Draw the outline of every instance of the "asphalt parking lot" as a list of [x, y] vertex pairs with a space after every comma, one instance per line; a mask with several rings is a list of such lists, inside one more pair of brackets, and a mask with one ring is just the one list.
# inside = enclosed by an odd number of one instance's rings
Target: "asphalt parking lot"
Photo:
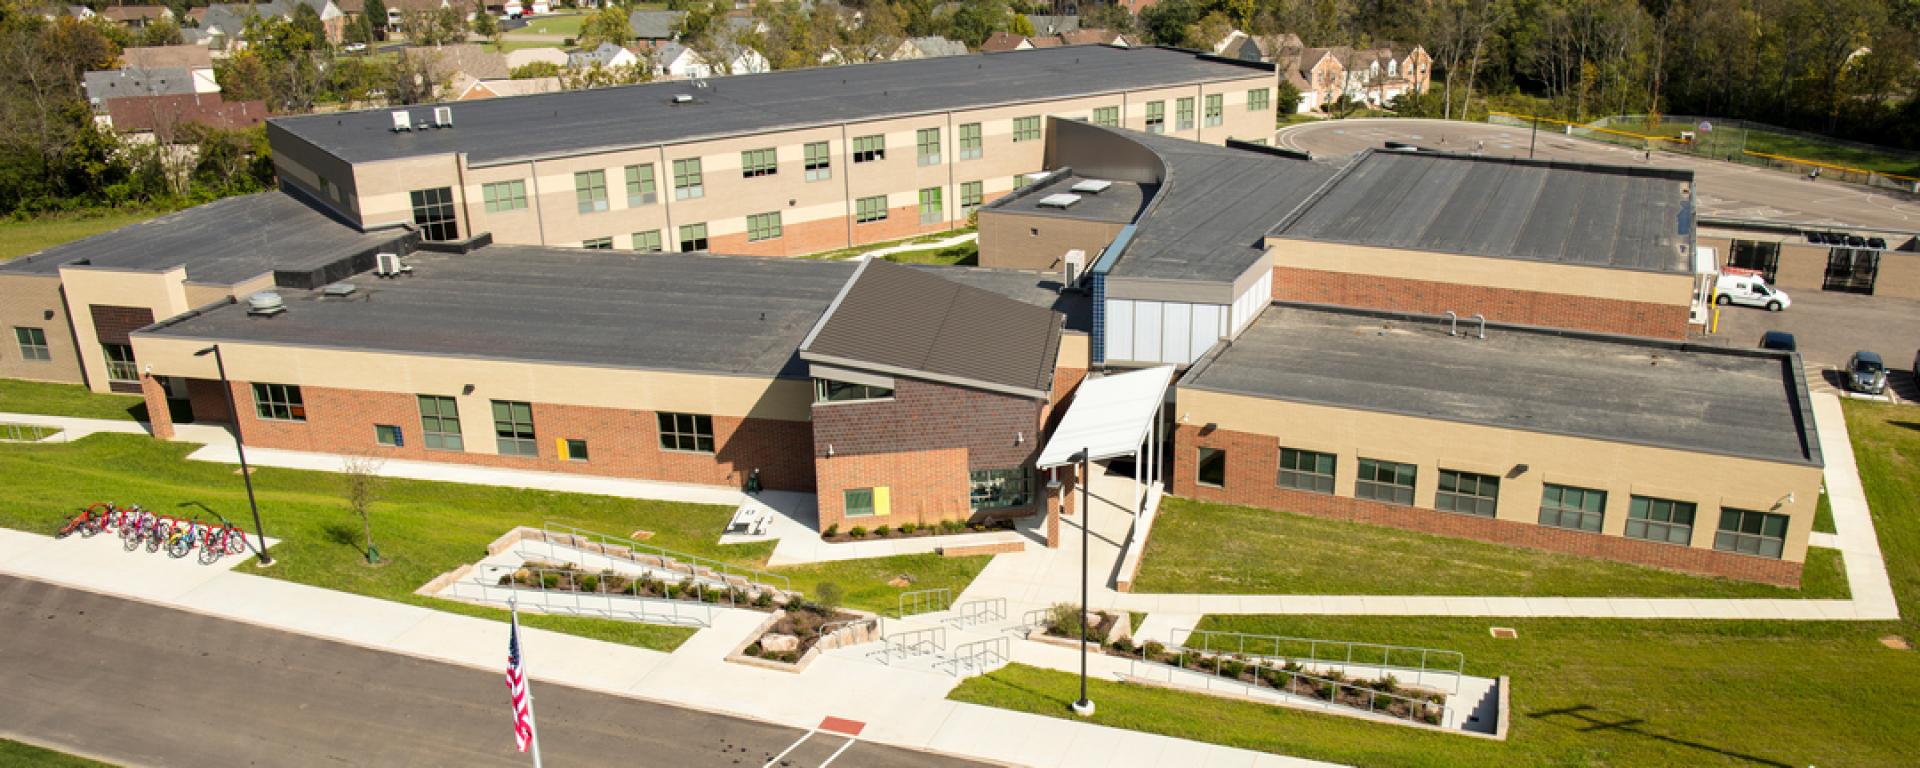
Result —
[[1920, 402], [1920, 393], [1910, 369], [1920, 345], [1920, 301], [1882, 297], [1800, 290], [1792, 292], [1793, 305], [1782, 312], [1769, 312], [1763, 309], [1735, 306], [1721, 306], [1718, 332], [1708, 339], [1731, 346], [1756, 346], [1762, 334], [1772, 329], [1794, 334], [1811, 379], [1818, 372], [1819, 378], [1837, 389], [1840, 383], [1836, 373], [1856, 350], [1879, 352], [1890, 368], [1891, 389], [1901, 401]]

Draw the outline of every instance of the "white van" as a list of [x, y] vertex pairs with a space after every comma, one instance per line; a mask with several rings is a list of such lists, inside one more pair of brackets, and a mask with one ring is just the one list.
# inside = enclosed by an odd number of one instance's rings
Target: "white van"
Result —
[[1764, 308], [1770, 311], [1780, 311], [1792, 305], [1790, 297], [1784, 292], [1767, 285], [1764, 278], [1756, 275], [1722, 274], [1716, 280], [1715, 290], [1717, 295], [1716, 303], [1723, 305], [1734, 304]]

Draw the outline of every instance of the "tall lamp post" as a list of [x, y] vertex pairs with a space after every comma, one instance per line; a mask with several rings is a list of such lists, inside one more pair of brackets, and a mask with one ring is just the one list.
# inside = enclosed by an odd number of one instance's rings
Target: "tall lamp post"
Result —
[[1080, 695], [1078, 700], [1072, 704], [1073, 711], [1079, 716], [1088, 717], [1094, 715], [1095, 707], [1088, 697], [1088, 636], [1090, 629], [1087, 618], [1088, 613], [1090, 568], [1089, 563], [1091, 514], [1090, 497], [1090, 449], [1084, 448], [1080, 453], [1081, 519], [1083, 535], [1082, 558], [1082, 599], [1080, 613], [1081, 628], [1080, 641], [1081, 670], [1080, 675]]
[[258, 562], [262, 567], [272, 565], [273, 559], [268, 553], [249, 468], [245, 454], [240, 424], [237, 414], [237, 407], [225, 369], [220, 346], [216, 344], [194, 352], [195, 357], [202, 357], [210, 354], [214, 356], [221, 384], [226, 397], [230, 420], [233, 427], [237, 453], [252, 515], [256, 527]]

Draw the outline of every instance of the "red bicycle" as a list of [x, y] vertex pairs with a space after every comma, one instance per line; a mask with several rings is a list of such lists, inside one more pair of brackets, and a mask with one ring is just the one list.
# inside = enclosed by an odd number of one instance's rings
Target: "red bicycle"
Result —
[[108, 519], [115, 509], [111, 503], [96, 503], [79, 512], [56, 532], [55, 538], [64, 538], [78, 531], [84, 537], [90, 537], [98, 533], [108, 525]]

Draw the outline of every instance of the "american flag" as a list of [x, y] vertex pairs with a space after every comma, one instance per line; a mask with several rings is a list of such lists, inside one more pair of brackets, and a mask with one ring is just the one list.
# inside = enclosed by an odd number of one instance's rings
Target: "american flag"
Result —
[[514, 719], [514, 731], [517, 749], [523, 753], [528, 751], [534, 740], [534, 732], [530, 696], [517, 634], [517, 610], [511, 623], [508, 662], [505, 680], [509, 690]]

